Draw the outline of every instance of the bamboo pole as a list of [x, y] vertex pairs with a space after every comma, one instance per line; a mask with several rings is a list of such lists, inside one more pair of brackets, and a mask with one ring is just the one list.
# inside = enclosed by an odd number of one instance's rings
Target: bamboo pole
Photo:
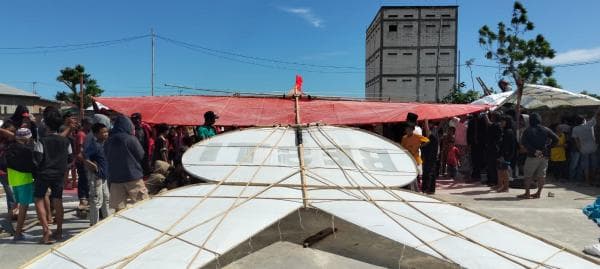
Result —
[[295, 88], [294, 93], [295, 104], [296, 134], [296, 142], [298, 151], [298, 155], [300, 168], [300, 175], [302, 190], [302, 196], [304, 209], [308, 207], [307, 193], [306, 178], [305, 172], [304, 153], [304, 148], [302, 138], [301, 122], [300, 111], [300, 107], [299, 103], [300, 95], [297, 88]]

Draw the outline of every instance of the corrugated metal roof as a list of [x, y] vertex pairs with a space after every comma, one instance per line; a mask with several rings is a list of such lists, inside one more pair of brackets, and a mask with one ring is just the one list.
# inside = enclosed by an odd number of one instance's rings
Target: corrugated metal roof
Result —
[[0, 83], [0, 95], [7, 95], [20, 96], [35, 97], [39, 97], [39, 96], [27, 91], [23, 90], [4, 84]]

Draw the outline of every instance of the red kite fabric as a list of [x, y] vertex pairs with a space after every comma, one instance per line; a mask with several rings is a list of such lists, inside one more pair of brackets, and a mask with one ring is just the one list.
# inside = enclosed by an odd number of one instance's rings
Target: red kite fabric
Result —
[[301, 76], [300, 75], [296, 75], [296, 79], [295, 90], [296, 90], [295, 94], [301, 94], [302, 92], [302, 86], [303, 80]]
[[[153, 97], [95, 97], [96, 101], [118, 112], [128, 115], [137, 112], [141, 113], [144, 121], [152, 124], [165, 123], [172, 125], [200, 125], [204, 122], [203, 115], [207, 110], [212, 110], [220, 117], [216, 124], [220, 126], [272, 126], [277, 124], [290, 125], [295, 123], [294, 104], [293, 99], [265, 97], [203, 96], [157, 96]], [[303, 98], [300, 102], [300, 114], [302, 123], [322, 123], [332, 125], [354, 125], [405, 122], [407, 113], [411, 112], [419, 115], [419, 119], [442, 119], [486, 110], [489, 106], [473, 105], [407, 103], [378, 102], [366, 101], [346, 101], [315, 99], [310, 100]]]

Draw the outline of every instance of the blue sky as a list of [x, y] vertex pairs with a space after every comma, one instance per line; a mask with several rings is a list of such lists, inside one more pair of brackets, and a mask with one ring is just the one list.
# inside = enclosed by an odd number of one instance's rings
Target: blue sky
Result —
[[[353, 68], [330, 68], [307, 66], [293, 66], [270, 62], [259, 62], [271, 68], [231, 60], [178, 46], [162, 39], [157, 40], [156, 63], [156, 93], [163, 95], [179, 93], [176, 89], [165, 87], [165, 83], [215, 89], [232, 89], [255, 92], [282, 92], [293, 86], [295, 74], [302, 74], [306, 91], [313, 94], [362, 97], [364, 93], [364, 64], [365, 30], [381, 5], [459, 5], [459, 48], [461, 52], [461, 62], [474, 57], [476, 64], [494, 64], [482, 58], [484, 53], [477, 43], [477, 30], [484, 24], [495, 25], [501, 20], [508, 21], [513, 1], [506, 0], [484, 1], [471, 0], [381, 1], [356, 0], [336, 1], [106, 1], [1, 1], [0, 6], [0, 48], [48, 46], [102, 41], [149, 34], [151, 27], [160, 36], [209, 48], [251, 56], [317, 65], [330, 65]], [[53, 98], [55, 92], [66, 88], [54, 80], [62, 67], [83, 64], [105, 90], [105, 96], [150, 95], [150, 39], [146, 37], [113, 45], [72, 51], [31, 51], [0, 50], [0, 81], [30, 91], [33, 80], [39, 82], [36, 86], [40, 94], [47, 98]], [[553, 63], [560, 64], [600, 60], [600, 35], [596, 27], [600, 24], [600, 1], [529, 0], [523, 1], [538, 32], [544, 34], [559, 54]], [[586, 90], [600, 94], [599, 79], [600, 63], [573, 67], [556, 68], [555, 76], [564, 88], [577, 91]], [[474, 76], [480, 76], [490, 85], [495, 86], [497, 69], [473, 67]], [[461, 78], [470, 88], [471, 80], [465, 67], [461, 71]], [[241, 58], [245, 62], [260, 63], [255, 59]], [[183, 91], [188, 94], [201, 92]]]

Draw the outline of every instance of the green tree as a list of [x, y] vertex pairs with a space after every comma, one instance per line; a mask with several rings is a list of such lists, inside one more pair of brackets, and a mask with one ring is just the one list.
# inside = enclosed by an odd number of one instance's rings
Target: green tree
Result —
[[70, 92], [61, 91], [56, 94], [56, 100], [62, 101], [79, 106], [80, 102], [80, 96], [79, 85], [81, 80], [81, 76], [83, 76], [84, 88], [84, 107], [89, 107], [92, 103], [92, 98], [95, 97], [100, 96], [103, 92], [95, 79], [92, 79], [90, 74], [85, 73], [85, 68], [81, 65], [77, 65], [73, 68], [69, 67], [60, 70], [60, 74], [57, 78], [57, 81], [61, 82], [69, 88]]
[[542, 80], [543, 85], [554, 87], [557, 88], [562, 88], [562, 86], [558, 84], [557, 80], [555, 78], [551, 77], [547, 77]]
[[443, 98], [441, 102], [443, 103], [460, 104], [468, 104], [472, 102], [481, 98], [481, 94], [478, 92], [472, 89], [471, 90], [463, 91], [462, 88], [464, 88], [465, 84], [464, 82], [461, 82], [458, 86], [453, 89], [448, 95]]
[[520, 102], [525, 82], [535, 84], [541, 81], [550, 84], [558, 85], [556, 80], [552, 78], [553, 70], [552, 66], [544, 66], [540, 61], [547, 58], [554, 58], [555, 52], [551, 47], [550, 43], [540, 33], [531, 39], [526, 39], [529, 33], [534, 30], [534, 23], [529, 20], [526, 8], [520, 2], [516, 1], [513, 6], [512, 16], [509, 25], [499, 21], [497, 27], [497, 31], [493, 31], [489, 26], [485, 25], [479, 29], [479, 43], [486, 52], [485, 57], [490, 60], [494, 60], [500, 65], [503, 76], [512, 78], [517, 87], [517, 121], [519, 120], [520, 108]]
[[591, 97], [593, 97], [597, 99], [600, 99], [600, 95], [588, 92], [588, 91], [585, 90], [580, 93], [586, 95], [587, 95]]

